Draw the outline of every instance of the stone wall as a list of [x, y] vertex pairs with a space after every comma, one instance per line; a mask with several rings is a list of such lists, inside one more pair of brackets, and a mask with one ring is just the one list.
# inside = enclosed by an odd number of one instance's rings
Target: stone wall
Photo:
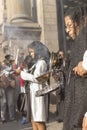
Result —
[[50, 50], [53, 51], [57, 51], [58, 49], [58, 36], [57, 23], [57, 19], [56, 4], [56, 0], [45, 0], [44, 2], [43, 0], [44, 12], [44, 33], [45, 41], [47, 45], [48, 47], [49, 45]]
[[[32, 18], [32, 5], [31, 5], [28, 3], [34, 0], [29, 0], [27, 4], [27, 7], [29, 6], [31, 9], [29, 11], [29, 16], [28, 13], [28, 8], [26, 8], [25, 9], [26, 2], [27, 1], [23, 0], [22, 3], [21, 3], [16, 0], [4, 0], [5, 2], [5, 16], [6, 18], [2, 25], [4, 25], [3, 28], [3, 41], [4, 39], [3, 45], [5, 41], [6, 42], [9, 44], [9, 41], [14, 41], [13, 44], [17, 46], [19, 41], [20, 44], [23, 40], [24, 44], [28, 44], [29, 43], [35, 39], [35, 40], [39, 40], [45, 44], [49, 49], [51, 51], [57, 51], [59, 47], [58, 42], [58, 38], [57, 21], [56, 3], [56, 0], [36, 0], [37, 12], [37, 21], [33, 21]], [[23, 48], [23, 42], [22, 44], [21, 44]], [[23, 5], [23, 2], [24, 2], [25, 5]], [[1, 18], [2, 20], [5, 18]], [[3, 5], [3, 3], [0, 4]], [[4, 10], [3, 11], [4, 13]]]
[[0, 26], [3, 22], [3, 11], [4, 9], [3, 0], [0, 0]]
[[57, 19], [56, 4], [56, 0], [46, 0], [42, 1], [44, 0], [39, 0], [37, 4], [38, 5], [37, 9], [38, 7], [38, 19], [39, 17], [38, 21], [42, 29], [41, 36], [41, 41], [45, 43], [48, 47], [50, 50], [51, 51], [57, 51], [59, 47], [58, 44], [58, 34], [57, 23]]

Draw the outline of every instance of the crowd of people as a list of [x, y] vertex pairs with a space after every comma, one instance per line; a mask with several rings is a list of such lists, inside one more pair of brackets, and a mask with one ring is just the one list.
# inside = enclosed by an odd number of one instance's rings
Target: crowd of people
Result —
[[[1, 114], [1, 118], [3, 123], [6, 122], [8, 116], [10, 121], [12, 121], [16, 119], [15, 115], [16, 105], [17, 101], [15, 101], [15, 92], [16, 80], [17, 76], [19, 78], [20, 88], [20, 93], [18, 97], [22, 100], [21, 107], [18, 101], [18, 110], [23, 113], [22, 114], [23, 118], [22, 123], [25, 123], [29, 118], [32, 124], [33, 130], [46, 130], [46, 97], [44, 96], [40, 96], [36, 97], [36, 91], [41, 90], [47, 83], [47, 81], [43, 84], [36, 79], [36, 78], [45, 73], [49, 70], [50, 64], [49, 65], [50, 59], [50, 53], [48, 49], [45, 45], [38, 41], [35, 41], [30, 44], [29, 43], [28, 50], [29, 54], [28, 55], [25, 59], [22, 64], [15, 69], [13, 69], [14, 62], [11, 63], [11, 67], [9, 64], [7, 61], [9, 61], [8, 57], [4, 57], [8, 59], [3, 61], [5, 62], [0, 64], [0, 98]], [[63, 107], [64, 109], [62, 117], [63, 125], [63, 130], [86, 130], [87, 128], [87, 74], [87, 53], [86, 49], [87, 45], [87, 7], [78, 7], [74, 9], [69, 9], [69, 11], [66, 11], [65, 18], [66, 31], [71, 39], [71, 44], [70, 57], [70, 64], [67, 70], [66, 84], [64, 96], [63, 101]], [[29, 92], [26, 98], [26, 89], [27, 87], [27, 93], [29, 90]], [[27, 98], [27, 102], [27, 106], [25, 100], [23, 99]], [[12, 70], [14, 71], [9, 71]]]
[[[33, 41], [28, 47], [29, 56], [28, 54], [21, 65], [20, 65], [16, 68], [14, 67], [15, 65], [13, 60], [11, 64], [10, 61], [10, 56], [6, 57], [5, 56], [6, 60], [4, 60], [4, 64], [1, 63], [1, 71], [0, 80], [1, 78], [0, 84], [0, 91], [2, 95], [0, 96], [1, 106], [1, 118], [3, 123], [7, 121], [6, 112], [9, 113], [9, 117], [10, 121], [16, 120], [14, 119], [16, 118], [15, 115], [16, 105], [15, 103], [17, 103], [17, 109], [21, 112], [22, 112], [23, 119], [21, 123], [26, 123], [27, 119], [27, 113], [25, 112], [31, 112], [30, 117], [29, 117], [32, 123], [32, 126], [34, 130], [38, 129], [39, 130], [46, 130], [46, 124], [45, 126], [46, 118], [46, 104], [45, 100], [46, 100], [44, 96], [38, 97], [35, 96], [36, 91], [41, 89], [44, 87], [43, 84], [38, 82], [38, 80], [36, 80], [36, 78], [44, 73], [49, 69], [49, 65], [50, 53], [48, 49], [45, 45], [38, 41]], [[20, 79], [19, 80], [20, 85], [20, 92], [18, 97], [17, 102], [15, 100], [15, 96], [16, 78]], [[26, 99], [26, 91], [29, 90], [29, 94], [27, 100], [27, 104], [29, 101], [29, 105], [26, 104], [25, 101], [26, 103], [25, 97]], [[21, 105], [19, 98], [23, 99], [22, 100]], [[43, 50], [45, 53], [42, 52], [42, 48]], [[29, 109], [28, 111], [26, 110]], [[25, 88], [26, 86], [26, 90]], [[24, 99], [24, 103], [23, 101]], [[29, 107], [30, 105], [30, 109]], [[45, 83], [44, 84], [45, 86]]]

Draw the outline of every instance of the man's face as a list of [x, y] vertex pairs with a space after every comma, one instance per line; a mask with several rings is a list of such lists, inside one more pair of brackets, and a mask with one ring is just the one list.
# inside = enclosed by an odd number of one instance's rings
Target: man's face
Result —
[[69, 18], [71, 17], [67, 16], [65, 18], [66, 31], [73, 40], [74, 40], [76, 36], [75, 33], [75, 26], [73, 20]]

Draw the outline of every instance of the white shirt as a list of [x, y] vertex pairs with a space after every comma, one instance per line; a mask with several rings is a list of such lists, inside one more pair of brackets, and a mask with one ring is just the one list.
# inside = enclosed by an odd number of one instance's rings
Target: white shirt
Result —
[[82, 65], [85, 70], [87, 70], [87, 50], [86, 50], [83, 56], [83, 60]]
[[[87, 70], [87, 50], [86, 50], [83, 56], [83, 60], [82, 65], [85, 70]], [[84, 116], [87, 117], [87, 111]]]
[[46, 106], [45, 98], [44, 96], [36, 97], [35, 95], [37, 90], [41, 90], [44, 86], [41, 84], [39, 84], [36, 78], [41, 75], [47, 71], [47, 65], [45, 61], [43, 60], [38, 60], [35, 66], [35, 69], [33, 74], [28, 73], [23, 71], [21, 73], [22, 78], [25, 80], [31, 81], [30, 82], [30, 92], [31, 106], [32, 119], [33, 121], [44, 122], [46, 121], [46, 110], [45, 106]]

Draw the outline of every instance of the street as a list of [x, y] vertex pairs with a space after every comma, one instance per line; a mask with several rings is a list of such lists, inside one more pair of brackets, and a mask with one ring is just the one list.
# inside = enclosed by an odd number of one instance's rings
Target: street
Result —
[[[0, 124], [0, 130], [32, 130], [32, 128], [31, 124], [29, 124], [21, 125], [20, 121], [15, 121], [13, 122], [9, 122], [4, 124]], [[58, 123], [57, 121], [51, 121], [47, 123], [46, 122], [47, 130], [62, 130], [62, 123]]]
[[[24, 125], [23, 126], [20, 122], [21, 119], [20, 116], [18, 116], [16, 121], [4, 123], [3, 125], [0, 121], [0, 130], [32, 130], [32, 128], [31, 123], [28, 123]], [[47, 128], [47, 130], [62, 130], [63, 123], [58, 123], [57, 118], [55, 111], [55, 105], [51, 105], [50, 111], [51, 111], [49, 114], [49, 120], [46, 124]]]

